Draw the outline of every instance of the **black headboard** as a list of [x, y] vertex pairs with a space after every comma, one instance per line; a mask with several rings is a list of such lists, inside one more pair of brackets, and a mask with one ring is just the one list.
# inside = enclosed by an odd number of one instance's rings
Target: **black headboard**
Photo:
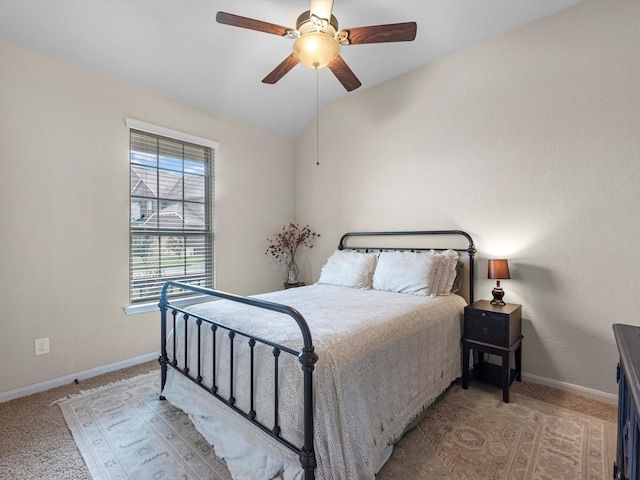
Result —
[[[474, 302], [474, 260], [476, 249], [472, 238], [468, 233], [458, 230], [435, 230], [431, 231], [406, 231], [384, 232], [353, 232], [345, 233], [341, 238], [338, 246], [338, 250], [349, 249], [364, 251], [378, 251], [401, 250], [412, 251], [452, 249], [462, 254], [459, 259], [464, 264], [462, 284], [460, 295], [470, 303]], [[358, 244], [365, 236], [367, 245]], [[466, 239], [466, 247], [461, 246]]]

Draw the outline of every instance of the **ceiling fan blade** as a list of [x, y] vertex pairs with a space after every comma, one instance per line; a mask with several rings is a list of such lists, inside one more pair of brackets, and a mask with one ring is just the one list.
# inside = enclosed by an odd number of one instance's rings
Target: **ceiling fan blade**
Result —
[[348, 44], [356, 44], [379, 43], [408, 41], [412, 41], [416, 38], [417, 26], [416, 22], [401, 23], [382, 25], [360, 27], [345, 29], [348, 33]]
[[270, 84], [274, 84], [277, 82], [287, 73], [301, 61], [293, 55], [290, 55], [282, 62], [270, 73], [261, 81], [264, 83]]
[[326, 19], [330, 19], [331, 17], [332, 8], [333, 0], [311, 0], [310, 10], [311, 14], [313, 14], [320, 18]]
[[254, 30], [276, 35], [281, 36], [285, 36], [289, 29], [285, 27], [278, 25], [253, 19], [219, 11], [216, 16], [216, 20], [218, 23]]
[[328, 66], [328, 67], [342, 84], [347, 91], [352, 91], [361, 86], [361, 83], [349, 67], [341, 56], [337, 56]]

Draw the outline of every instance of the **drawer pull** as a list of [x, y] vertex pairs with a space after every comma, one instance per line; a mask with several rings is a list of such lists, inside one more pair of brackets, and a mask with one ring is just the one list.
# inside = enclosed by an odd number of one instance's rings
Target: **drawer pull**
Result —
[[486, 317], [486, 313], [484, 312], [483, 312], [480, 314], [484, 317]]
[[489, 329], [487, 327], [483, 327], [482, 329], [482, 333], [485, 335], [489, 334]]

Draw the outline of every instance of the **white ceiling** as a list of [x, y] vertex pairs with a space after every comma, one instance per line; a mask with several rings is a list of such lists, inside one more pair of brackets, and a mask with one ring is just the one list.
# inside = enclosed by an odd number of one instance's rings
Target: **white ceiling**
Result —
[[573, 5], [582, 0], [334, 0], [333, 12], [341, 28], [417, 21], [417, 40], [410, 42], [345, 46], [340, 53], [362, 83], [359, 89], [348, 94], [327, 68], [316, 72], [300, 64], [273, 86], [260, 81], [291, 52], [293, 41], [273, 35], [215, 23], [216, 11], [223, 11], [293, 28], [298, 15], [309, 8], [310, 0], [0, 0], [0, 40], [32, 50], [244, 123], [294, 138], [315, 119], [317, 82], [319, 110], [328, 103], [358, 92], [465, 48]]

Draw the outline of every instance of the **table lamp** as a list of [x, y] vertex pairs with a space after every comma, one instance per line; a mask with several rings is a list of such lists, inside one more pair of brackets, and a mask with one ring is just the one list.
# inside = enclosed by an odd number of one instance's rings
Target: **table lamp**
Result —
[[496, 286], [492, 291], [493, 299], [490, 303], [494, 305], [506, 305], [503, 300], [504, 292], [500, 285], [500, 279], [510, 279], [510, 274], [508, 264], [508, 260], [504, 259], [490, 259], [488, 262], [488, 278], [497, 280]]

